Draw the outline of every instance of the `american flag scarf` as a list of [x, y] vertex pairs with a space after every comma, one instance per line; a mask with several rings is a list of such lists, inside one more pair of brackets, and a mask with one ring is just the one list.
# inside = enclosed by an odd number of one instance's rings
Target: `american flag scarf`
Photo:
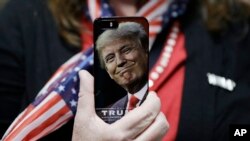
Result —
[[[93, 44], [92, 33], [82, 33], [83, 45], [84, 50], [74, 56], [60, 67], [37, 95], [34, 101], [15, 119], [2, 138], [3, 141], [24, 140], [37, 140], [50, 133], [56, 130], [73, 118], [76, 112], [78, 96], [79, 85], [78, 70], [91, 70], [93, 65]], [[170, 21], [177, 18], [185, 12], [186, 7], [188, 0], [149, 0], [145, 5], [144, 4], [135, 16], [141, 16], [146, 17], [149, 22], [149, 37], [150, 49], [156, 37], [156, 36], [162, 29], [163, 25], [168, 26]], [[83, 23], [86, 28], [87, 26], [91, 32], [93, 29], [92, 24], [93, 20], [99, 17], [104, 17], [113, 16], [114, 12], [106, 0], [87, 0], [87, 6], [83, 13], [84, 17]]]

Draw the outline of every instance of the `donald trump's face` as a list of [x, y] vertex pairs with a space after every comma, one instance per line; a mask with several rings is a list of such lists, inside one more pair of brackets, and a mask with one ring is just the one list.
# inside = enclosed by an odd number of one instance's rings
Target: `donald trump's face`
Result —
[[101, 50], [102, 58], [104, 62], [106, 70], [111, 78], [118, 84], [126, 89], [137, 82], [140, 82], [143, 77], [147, 74], [148, 58], [148, 54], [138, 42], [129, 40], [130, 39], [118, 39], [113, 42], [107, 45]]

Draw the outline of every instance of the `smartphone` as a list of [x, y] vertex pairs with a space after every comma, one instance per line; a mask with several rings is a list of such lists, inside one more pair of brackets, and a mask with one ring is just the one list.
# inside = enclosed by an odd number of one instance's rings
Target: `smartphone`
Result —
[[94, 83], [95, 103], [96, 111], [99, 117], [107, 123], [113, 123], [135, 108], [141, 105], [145, 99], [148, 93], [148, 75], [149, 71], [148, 69], [149, 47], [149, 25], [147, 20], [142, 17], [113, 17], [109, 18], [99, 18], [94, 21]]

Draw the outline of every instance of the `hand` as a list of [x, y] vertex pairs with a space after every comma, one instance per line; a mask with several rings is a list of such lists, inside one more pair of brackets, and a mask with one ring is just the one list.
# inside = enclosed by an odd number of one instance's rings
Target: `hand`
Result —
[[143, 104], [139, 107], [135, 109], [127, 114], [121, 119], [112, 124], [108, 124], [98, 117], [95, 111], [94, 105], [93, 84], [93, 77], [86, 71], [79, 71], [80, 81], [80, 87], [78, 103], [77, 112], [75, 118], [72, 141], [77, 141], [84, 140], [89, 141], [112, 141], [135, 140], [142, 141], [161, 140], [167, 131], [169, 127], [168, 123], [164, 115], [160, 111], [160, 101], [154, 92], [150, 92]]

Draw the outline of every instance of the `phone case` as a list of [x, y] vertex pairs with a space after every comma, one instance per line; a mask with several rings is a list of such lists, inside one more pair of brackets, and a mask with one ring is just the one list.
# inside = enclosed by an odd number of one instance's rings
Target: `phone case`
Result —
[[94, 83], [95, 103], [96, 111], [99, 117], [108, 123], [113, 123], [135, 108], [141, 105], [147, 96], [148, 90], [148, 60], [149, 56], [148, 52], [148, 36], [149, 26], [147, 20], [142, 17], [113, 17], [111, 18], [99, 18], [95, 20], [94, 25]]

